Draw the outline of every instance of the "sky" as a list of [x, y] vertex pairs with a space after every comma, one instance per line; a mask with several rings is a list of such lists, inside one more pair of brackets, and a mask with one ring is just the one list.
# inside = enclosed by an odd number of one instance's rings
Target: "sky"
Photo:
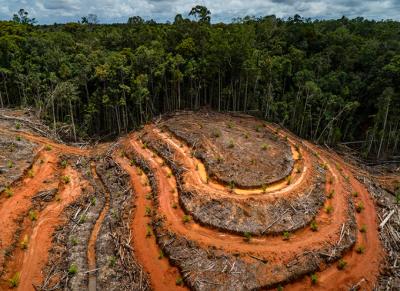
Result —
[[21, 7], [29, 12], [30, 17], [35, 17], [39, 24], [47, 24], [77, 21], [83, 16], [90, 14], [97, 14], [100, 23], [126, 22], [128, 17], [138, 15], [147, 20], [153, 19], [159, 22], [173, 21], [176, 14], [181, 14], [185, 17], [193, 6], [198, 5], [206, 6], [211, 11], [212, 22], [229, 22], [234, 18], [247, 16], [262, 16], [274, 14], [278, 17], [286, 18], [298, 14], [306, 18], [319, 19], [336, 19], [344, 16], [351, 18], [360, 16], [365, 18], [378, 20], [387, 19], [400, 20], [400, 0], [332, 0], [328, 1], [318, 0], [204, 0], [200, 1], [184, 0], [0, 0], [0, 20], [9, 20]]

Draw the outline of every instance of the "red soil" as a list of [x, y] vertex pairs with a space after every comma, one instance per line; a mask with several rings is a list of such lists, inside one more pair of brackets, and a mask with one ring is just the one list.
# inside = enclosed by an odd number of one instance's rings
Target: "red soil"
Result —
[[[333, 187], [335, 194], [332, 200], [327, 202], [336, 210], [330, 216], [321, 210], [316, 219], [319, 225], [319, 231], [314, 233], [310, 229], [306, 228], [295, 232], [292, 236], [289, 243], [282, 242], [280, 237], [266, 237], [254, 238], [250, 244], [244, 242], [242, 237], [217, 231], [194, 223], [182, 223], [184, 213], [180, 208], [174, 209], [171, 204], [178, 204], [175, 177], [167, 177], [171, 170], [163, 164], [162, 160], [150, 150], [144, 148], [142, 144], [137, 141], [137, 135], [133, 134], [130, 139], [130, 144], [144, 159], [148, 161], [156, 176], [159, 184], [159, 210], [166, 218], [166, 226], [176, 232], [191, 240], [195, 241], [205, 246], [214, 246], [229, 253], [239, 252], [243, 254], [251, 253], [263, 258], [268, 258], [269, 261], [284, 261], [307, 249], [314, 249], [323, 246], [325, 242], [339, 241], [341, 227], [346, 220], [346, 213], [348, 209], [347, 201], [350, 196], [350, 187], [346, 186], [345, 179], [326, 155], [314, 145], [304, 142], [303, 146], [310, 152], [318, 153], [322, 162], [326, 164], [330, 173], [334, 178]], [[358, 226], [363, 221], [371, 231], [365, 235], [369, 238], [362, 241], [368, 251], [364, 254], [355, 256], [352, 251], [343, 258], [351, 265], [357, 265], [357, 268], [349, 267], [347, 271], [338, 272], [334, 264], [320, 274], [320, 281], [328, 283], [329, 277], [343, 285], [349, 282], [356, 284], [359, 278], [368, 278], [365, 283], [367, 287], [372, 287], [377, 277], [382, 254], [382, 249], [376, 229], [377, 223], [374, 215], [367, 219], [361, 217], [365, 214], [361, 213], [357, 218]], [[360, 197], [364, 202], [365, 209], [364, 213], [375, 213], [373, 202], [365, 188], [358, 184], [351, 177], [350, 186], [360, 193]], [[190, 173], [194, 173], [190, 182], [197, 186], [202, 182], [194, 168], [193, 162], [187, 159], [188, 154], [183, 147], [179, 156], [175, 157], [179, 161], [184, 163], [185, 167], [190, 166]], [[294, 283], [293, 288], [309, 288], [310, 284], [306, 279]], [[362, 264], [355, 264], [352, 259], [360, 261], [360, 257], [369, 262], [369, 267], [365, 268]], [[304, 155], [306, 168], [309, 161], [308, 157]], [[362, 235], [358, 234], [358, 242], [362, 240]], [[297, 140], [292, 135], [290, 139]], [[329, 285], [323, 283], [324, 288]], [[164, 139], [170, 138], [163, 135]], [[181, 146], [175, 146], [176, 150]], [[335, 284], [331, 286], [339, 286]]]
[[17, 221], [26, 215], [32, 204], [31, 198], [41, 189], [42, 189], [46, 180], [53, 176], [56, 168], [57, 157], [49, 152], [40, 152], [37, 160], [32, 169], [34, 176], [33, 178], [26, 177], [14, 188], [12, 188], [13, 196], [7, 199], [3, 193], [0, 199], [0, 215], [2, 223], [2, 229], [0, 233], [0, 248], [2, 251], [0, 259], [0, 266], [2, 266], [4, 262], [4, 252], [12, 243], [14, 234], [18, 226]]
[[[63, 174], [70, 176], [70, 182], [67, 184], [62, 184], [56, 200], [52, 201], [39, 214], [38, 220], [25, 229], [21, 237], [29, 237], [29, 242], [26, 250], [17, 249], [13, 256], [11, 265], [9, 264], [6, 278], [10, 278], [18, 271], [20, 275], [20, 283], [17, 289], [22, 291], [29, 290], [34, 290], [33, 285], [39, 285], [43, 279], [41, 270], [46, 265], [48, 258], [48, 251], [50, 250], [52, 242], [52, 235], [56, 227], [62, 223], [61, 216], [63, 209], [81, 195], [81, 185], [79, 182], [79, 177], [77, 172], [71, 168], [67, 168]], [[6, 288], [4, 285], [2, 288]]]
[[166, 258], [160, 258], [160, 250], [153, 234], [150, 238], [146, 236], [151, 222], [151, 218], [146, 216], [145, 209], [152, 206], [150, 201], [145, 198], [151, 191], [146, 175], [143, 174], [139, 168], [130, 166], [129, 161], [124, 158], [118, 157], [115, 154], [115, 159], [120, 165], [131, 177], [131, 182], [135, 193], [135, 197], [134, 201], [135, 209], [130, 225], [132, 233], [132, 242], [134, 251], [136, 256], [150, 276], [151, 284], [154, 290], [163, 290], [167, 291], [178, 290], [187, 290], [187, 288], [176, 285], [176, 280], [180, 277], [178, 269], [170, 264]]

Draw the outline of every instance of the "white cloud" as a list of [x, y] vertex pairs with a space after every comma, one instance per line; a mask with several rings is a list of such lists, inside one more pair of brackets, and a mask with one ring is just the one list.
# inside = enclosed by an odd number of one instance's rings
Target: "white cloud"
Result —
[[0, 19], [10, 19], [21, 7], [28, 11], [32, 17], [36, 17], [40, 23], [62, 22], [81, 19], [79, 18], [90, 13], [97, 14], [101, 22], [126, 21], [129, 16], [139, 15], [147, 19], [152, 18], [159, 21], [173, 20], [174, 16], [179, 13], [186, 15], [194, 5], [205, 5], [212, 11], [212, 18], [216, 21], [229, 21], [233, 18], [249, 15], [260, 16], [274, 14], [281, 18], [299, 14], [304, 17], [319, 18], [339, 18], [343, 15], [350, 17], [362, 16], [367, 18], [382, 19], [400, 19], [398, 12], [400, 8], [400, 0], [335, 0], [331, 1], [315, 0], [204, 0], [197, 1], [177, 0], [28, 0], [0, 0]]

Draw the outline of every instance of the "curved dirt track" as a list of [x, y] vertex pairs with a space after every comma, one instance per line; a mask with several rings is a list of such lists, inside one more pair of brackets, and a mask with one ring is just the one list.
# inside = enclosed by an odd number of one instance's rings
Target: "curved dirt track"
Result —
[[[240, 253], [244, 256], [260, 258], [270, 262], [288, 261], [297, 254], [312, 249], [317, 249], [329, 242], [340, 242], [348, 211], [355, 211], [349, 207], [348, 200], [357, 200], [353, 203], [363, 202], [365, 210], [355, 216], [358, 227], [365, 224], [368, 230], [365, 234], [355, 230], [357, 234], [357, 245], [363, 244], [365, 248], [365, 253], [361, 255], [354, 250], [346, 252], [343, 259], [347, 262], [348, 266], [345, 271], [338, 271], [336, 264], [321, 266], [321, 272], [317, 274], [320, 282], [312, 288], [327, 289], [331, 284], [332, 290], [340, 286], [345, 286], [360, 283], [363, 288], [372, 288], [379, 273], [379, 266], [382, 261], [383, 253], [376, 226], [377, 222], [376, 216], [368, 213], [375, 213], [373, 201], [366, 189], [352, 177], [351, 173], [340, 169], [346, 165], [332, 162], [329, 157], [319, 148], [309, 143], [300, 141], [294, 135], [289, 138], [301, 144], [304, 151], [303, 157], [305, 165], [298, 181], [284, 188], [270, 190], [272, 195], [268, 196], [268, 190], [260, 193], [258, 189], [254, 189], [254, 193], [246, 193], [245, 197], [252, 196], [273, 200], [272, 196], [279, 197], [285, 193], [290, 194], [292, 189], [302, 184], [301, 176], [305, 175], [310, 153], [317, 156], [327, 167], [329, 174], [333, 179], [332, 185], [326, 184], [326, 194], [333, 189], [335, 193], [332, 198], [326, 201], [325, 206], [332, 206], [334, 210], [332, 214], [325, 213], [322, 208], [316, 217], [319, 227], [319, 232], [312, 232], [309, 227], [293, 232], [288, 242], [283, 242], [282, 237], [268, 236], [253, 238], [250, 243], [244, 242], [242, 236], [231, 234], [207, 227], [194, 222], [188, 223], [181, 222], [186, 212], [179, 207], [179, 196], [175, 178], [170, 175], [172, 171], [163, 159], [147, 147], [147, 143], [140, 142], [140, 135], [133, 134], [124, 149], [128, 152], [131, 147], [132, 151], [148, 162], [154, 174], [158, 184], [158, 210], [165, 219], [165, 227], [198, 244], [205, 248], [214, 247], [228, 253]], [[199, 170], [201, 162], [191, 156], [188, 147], [173, 137], [150, 126], [146, 131], [150, 131], [179, 152], [174, 157], [192, 174], [184, 183], [193, 183], [208, 195], [220, 192], [226, 196], [232, 196], [232, 191], [228, 191], [226, 186], [220, 185], [215, 181], [205, 181]], [[306, 278], [284, 287], [296, 290], [303, 288], [310, 288], [310, 279]], [[351, 193], [356, 190], [359, 194], [358, 199], [353, 199]], [[369, 262], [367, 267], [358, 261]], [[240, 194], [233, 199], [244, 199]], [[125, 167], [128, 161], [124, 161]]]
[[[194, 146], [165, 127], [163, 122], [149, 125], [121, 139], [116, 145], [102, 144], [92, 149], [84, 149], [64, 145], [28, 132], [18, 131], [18, 135], [40, 146], [32, 164], [20, 179], [9, 185], [13, 195], [0, 195], [0, 216], [3, 226], [0, 235], [0, 271], [1, 276], [0, 289], [5, 290], [11, 287], [12, 279], [18, 277], [16, 290], [33, 290], [42, 286], [52, 286], [56, 289], [70, 289], [74, 286], [92, 291], [107, 285], [109, 290], [122, 290], [121, 277], [135, 283], [135, 290], [225, 290], [272, 289], [283, 286], [284, 290], [347, 290], [355, 286], [365, 290], [372, 290], [375, 286], [385, 254], [379, 239], [378, 224], [374, 201], [365, 186], [355, 178], [357, 167], [348, 165], [340, 156], [299, 138], [277, 127], [256, 121], [257, 136], [279, 136], [291, 151], [293, 163], [286, 175], [269, 183], [257, 183], [251, 179], [243, 179], [250, 187], [241, 187], [209, 174], [204, 157], [210, 156], [205, 148], [200, 159]], [[228, 226], [253, 217], [252, 206], [267, 205], [278, 212], [266, 218], [265, 231], [248, 234], [244, 227], [234, 231], [204, 215], [217, 215], [232, 202], [245, 216], [233, 207], [225, 218]], [[323, 199], [301, 207], [294, 202], [312, 201], [310, 194], [313, 189], [321, 191]], [[119, 172], [122, 180], [127, 176], [129, 184], [109, 185], [109, 176]], [[189, 205], [186, 199], [193, 193], [204, 198], [199, 205]], [[123, 203], [117, 209], [112, 201], [118, 197]], [[242, 124], [241, 117], [231, 116], [230, 121], [238, 120], [238, 129]], [[0, 129], [2, 133], [13, 136], [16, 131]], [[347, 263], [343, 270], [338, 269], [339, 259]], [[318, 278], [316, 284], [312, 283], [310, 277], [313, 273]], [[82, 240], [74, 234], [74, 229], [82, 233]], [[230, 127], [222, 137], [229, 139]], [[238, 140], [234, 147], [245, 148]], [[216, 210], [212, 208], [214, 202], [221, 206]], [[315, 221], [318, 231], [310, 229]], [[123, 171], [114, 172], [117, 164]], [[251, 119], [246, 117], [245, 123], [252, 123]], [[86, 188], [95, 189], [87, 193]], [[203, 213], [208, 206], [211, 210]], [[133, 268], [134, 272], [124, 272]]]

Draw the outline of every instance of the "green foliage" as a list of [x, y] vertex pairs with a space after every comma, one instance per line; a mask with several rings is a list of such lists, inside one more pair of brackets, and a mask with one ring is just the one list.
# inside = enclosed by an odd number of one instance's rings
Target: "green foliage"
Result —
[[318, 231], [319, 228], [317, 223], [316, 221], [312, 221], [310, 224], [310, 226], [311, 230], [315, 232]]
[[0, 21], [0, 77], [2, 102], [9, 107], [30, 106], [40, 109], [41, 115], [56, 131], [62, 122], [70, 125], [71, 139], [76, 136], [87, 137], [97, 134], [119, 134], [140, 126], [159, 114], [185, 108], [194, 110], [203, 106], [222, 111], [257, 111], [269, 121], [283, 125], [298, 135], [320, 143], [335, 144], [341, 141], [367, 141], [360, 145], [366, 157], [387, 158], [399, 152], [400, 88], [400, 41], [398, 37], [399, 21], [375, 21], [363, 19], [309, 20], [300, 17], [283, 19], [272, 16], [253, 18], [239, 18], [230, 24], [211, 23], [211, 11], [200, 4], [190, 10], [189, 19], [177, 14], [173, 23], [155, 24], [151, 21], [145, 21], [139, 16], [130, 17], [126, 24], [100, 25], [95, 14], [82, 17], [81, 22], [62, 25], [31, 26], [35, 22], [25, 10], [21, 10], [9, 21]]
[[359, 254], [363, 254], [365, 251], [365, 246], [361, 245], [358, 245], [355, 250], [357, 250], [355, 251]]
[[313, 285], [318, 283], [318, 278], [317, 274], [311, 274], [311, 277], [310, 275], [311, 282]]
[[29, 238], [28, 235], [24, 235], [23, 239], [21, 240], [20, 245], [21, 249], [26, 250], [28, 247], [29, 242]]
[[179, 286], [183, 286], [183, 282], [184, 283], [182, 278], [180, 277], [179, 276], [176, 280], [176, 285]]
[[61, 160], [60, 166], [65, 169], [67, 167], [68, 163], [68, 161], [67, 160], [63, 160], [62, 162]]
[[362, 233], [366, 233], [367, 231], [367, 227], [364, 223], [360, 228], [359, 231]]
[[9, 286], [10, 288], [14, 288], [18, 287], [18, 286], [20, 282], [20, 273], [18, 272], [16, 273], [12, 276], [12, 277], [8, 279]]
[[65, 175], [61, 177], [61, 181], [65, 184], [69, 184], [71, 180], [69, 176], [67, 175]]
[[36, 221], [38, 217], [38, 212], [34, 210], [30, 210], [28, 214], [29, 217], [31, 221]]
[[325, 207], [325, 211], [327, 214], [331, 214], [333, 211], [333, 206], [331, 205], [329, 205]]
[[10, 187], [6, 187], [4, 190], [4, 194], [5, 193], [7, 198], [9, 198], [13, 196], [13, 191]]
[[332, 190], [329, 191], [327, 195], [328, 200], [329, 199], [332, 199], [334, 195], [335, 192], [333, 188]]
[[364, 204], [362, 202], [358, 202], [356, 206], [356, 210], [359, 214], [360, 213], [364, 210]]
[[283, 240], [288, 241], [290, 238], [290, 233], [286, 231], [284, 232], [283, 233]]
[[344, 259], [340, 259], [338, 262], [337, 267], [339, 270], [342, 270], [346, 268], [347, 264], [347, 263]]
[[244, 238], [243, 240], [246, 242], [250, 242], [250, 241], [252, 237], [252, 235], [248, 232], [246, 232], [243, 234]]
[[68, 269], [68, 274], [72, 276], [78, 273], [78, 268], [75, 264], [71, 264], [69, 268]]
[[115, 256], [110, 256], [108, 262], [109, 260], [109, 265], [110, 267], [114, 267], [116, 265], [117, 259]]
[[147, 217], [151, 216], [151, 208], [148, 206], [146, 206], [145, 209], [145, 216], [149, 216]]
[[191, 221], [191, 216], [189, 215], [184, 215], [182, 219], [183, 223], [187, 223]]

